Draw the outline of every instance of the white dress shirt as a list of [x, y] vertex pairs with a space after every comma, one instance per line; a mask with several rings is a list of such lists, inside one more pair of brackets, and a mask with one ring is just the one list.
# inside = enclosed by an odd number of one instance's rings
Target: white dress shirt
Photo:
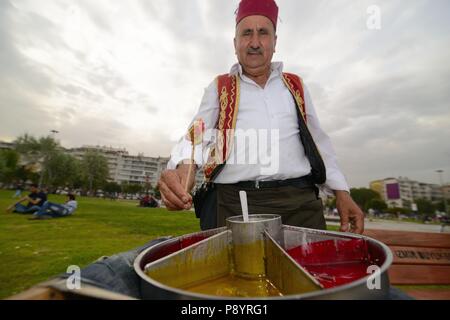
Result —
[[[243, 74], [242, 67], [238, 64], [234, 65], [230, 71], [231, 75], [239, 74], [240, 80], [240, 99], [236, 125], [235, 142], [230, 154], [230, 158], [222, 171], [216, 179], [215, 183], [226, 184], [244, 181], [257, 181], [282, 180], [301, 177], [310, 174], [311, 168], [300, 139], [296, 106], [294, 99], [282, 79], [283, 66], [282, 62], [273, 62], [272, 67], [272, 72], [264, 88]], [[326, 166], [327, 180], [325, 185], [321, 186], [322, 191], [330, 194], [332, 190], [349, 190], [346, 180], [338, 167], [336, 155], [330, 139], [321, 127], [307, 87], [304, 86], [307, 124]], [[213, 81], [206, 89], [199, 110], [193, 119], [203, 119], [207, 129], [213, 129], [218, 119], [219, 109], [219, 101], [217, 89], [217, 82]], [[183, 137], [173, 149], [167, 169], [174, 169], [182, 160], [191, 159], [192, 144]], [[267, 132], [267, 138], [262, 134], [259, 141], [258, 149], [254, 149], [250, 144], [235, 143], [249, 133], [257, 131], [262, 132]], [[200, 145], [195, 149], [195, 162], [201, 168], [207, 160], [205, 148]], [[275, 165], [267, 163], [270, 156], [277, 160]], [[270, 143], [276, 140], [280, 142], [276, 148]], [[259, 145], [266, 141], [264, 149]], [[247, 159], [246, 163], [242, 165], [242, 159]]]

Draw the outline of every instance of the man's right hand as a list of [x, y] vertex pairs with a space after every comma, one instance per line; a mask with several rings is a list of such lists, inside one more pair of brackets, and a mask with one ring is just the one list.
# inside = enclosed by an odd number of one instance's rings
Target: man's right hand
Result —
[[[169, 211], [173, 211], [188, 210], [192, 208], [192, 196], [184, 189], [188, 175], [191, 166], [186, 164], [182, 164], [175, 170], [166, 170], [161, 175], [158, 185], [164, 203]], [[191, 169], [193, 170], [188, 186], [189, 191], [193, 188], [195, 179], [195, 169]]]

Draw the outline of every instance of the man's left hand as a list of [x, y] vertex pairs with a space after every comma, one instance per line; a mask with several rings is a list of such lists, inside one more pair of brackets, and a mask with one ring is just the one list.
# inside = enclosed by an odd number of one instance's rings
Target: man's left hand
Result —
[[340, 215], [341, 219], [341, 223], [340, 232], [350, 232], [358, 234], [362, 234], [364, 231], [364, 214], [357, 204], [353, 200], [348, 192], [344, 191], [335, 191], [336, 199], [336, 206]]

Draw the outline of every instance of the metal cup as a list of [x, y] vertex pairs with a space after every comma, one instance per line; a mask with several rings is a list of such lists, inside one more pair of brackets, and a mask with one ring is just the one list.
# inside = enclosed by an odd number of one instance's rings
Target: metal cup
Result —
[[232, 231], [232, 253], [233, 269], [236, 275], [248, 278], [258, 278], [265, 277], [266, 273], [265, 258], [265, 243], [264, 232], [267, 231], [275, 241], [280, 241], [282, 232], [282, 223], [280, 215], [249, 215], [249, 222], [244, 222], [243, 216], [238, 216], [227, 218], [227, 228]]

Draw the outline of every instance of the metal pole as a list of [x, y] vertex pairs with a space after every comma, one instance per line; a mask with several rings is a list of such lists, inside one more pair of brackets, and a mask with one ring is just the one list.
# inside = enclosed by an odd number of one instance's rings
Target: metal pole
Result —
[[441, 187], [442, 193], [443, 194], [444, 208], [446, 215], [448, 212], [448, 207], [447, 203], [446, 194], [444, 190], [443, 176], [442, 176], [444, 171], [442, 170], [436, 170], [437, 174], [438, 172]]
[[56, 142], [56, 135], [59, 134], [59, 131], [55, 130], [51, 130], [50, 132], [52, 135], [51, 134], [52, 139]]

